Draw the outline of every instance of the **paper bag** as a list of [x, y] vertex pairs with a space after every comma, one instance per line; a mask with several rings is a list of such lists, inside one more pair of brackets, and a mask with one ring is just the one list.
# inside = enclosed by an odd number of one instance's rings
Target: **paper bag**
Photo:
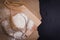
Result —
[[[11, 13], [9, 14], [10, 16], [9, 17], [6, 17], [7, 19], [4, 19], [4, 21], [2, 21], [2, 24], [5, 30], [9, 35], [17, 39], [25, 39], [26, 37], [29, 37], [33, 33], [33, 31], [35, 31], [37, 28], [41, 24], [41, 21], [27, 7], [23, 5], [19, 7], [10, 6], [8, 5], [8, 7], [9, 9], [8, 10], [11, 10], [8, 13]], [[6, 11], [7, 12], [7, 11]], [[18, 35], [19, 34], [19, 35]]]
[[[33, 31], [35, 31], [39, 25], [41, 24], [41, 21], [25, 6], [24, 5], [20, 5], [20, 4], [17, 5], [17, 4], [11, 4], [7, 0], [4, 2], [4, 6], [5, 8], [3, 10], [4, 13], [3, 13], [5, 15], [5, 17], [2, 19], [1, 23], [3, 28], [4, 28], [5, 31], [9, 36], [13, 37], [13, 39], [17, 40], [16, 39], [19, 39], [22, 40], [25, 39], [25, 37], [29, 37], [33, 33]], [[8, 14], [8, 15], [5, 15], [5, 14]], [[5, 10], [5, 9], [7, 9]], [[5, 12], [4, 12], [5, 11]]]

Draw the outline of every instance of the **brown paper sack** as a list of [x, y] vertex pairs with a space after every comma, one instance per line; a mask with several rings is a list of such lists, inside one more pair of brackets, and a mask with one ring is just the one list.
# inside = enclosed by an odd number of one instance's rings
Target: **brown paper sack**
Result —
[[3, 15], [4, 13], [2, 20], [0, 20], [0, 24], [1, 23], [3, 28], [4, 28], [6, 33], [10, 36], [14, 38], [11, 40], [16, 39], [14, 40], [18, 39], [22, 40], [25, 39], [25, 38], [30, 36], [37, 28], [41, 23], [40, 19], [37, 18], [26, 6], [19, 3], [14, 4], [16, 3], [12, 3], [10, 4], [7, 0], [5, 3], [4, 1], [4, 6], [5, 8], [3, 10]]
[[[18, 39], [22, 37], [23, 39], [25, 39], [25, 36], [29, 37], [33, 33], [33, 31], [35, 31], [37, 28], [41, 24], [41, 21], [26, 6], [22, 5], [18, 7], [12, 6], [11, 5], [8, 5], [8, 6], [6, 5], [9, 9], [10, 10], [10, 23], [9, 22], [10, 26], [9, 26], [9, 29], [7, 29], [8, 28], [8, 22], [5, 20], [2, 23], [4, 26], [7, 26], [5, 28], [7, 32], [10, 36], [14, 36], [14, 38], [16, 38]], [[11, 28], [13, 28], [11, 29]], [[12, 29], [14, 29], [12, 30]], [[6, 23], [7, 23], [7, 24]], [[9, 32], [10, 31], [10, 32]], [[22, 33], [21, 33], [22, 32]]]

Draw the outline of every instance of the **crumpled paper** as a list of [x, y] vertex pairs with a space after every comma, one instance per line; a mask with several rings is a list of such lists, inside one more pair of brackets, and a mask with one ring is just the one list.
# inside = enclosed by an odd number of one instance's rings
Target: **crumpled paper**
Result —
[[[9, 8], [10, 12], [7, 13], [11, 13], [9, 14], [10, 16], [8, 17], [7, 15], [3, 20], [2, 23], [1, 23], [6, 32], [5, 30], [9, 36], [12, 36], [14, 39], [19, 39], [22, 40], [28, 37], [33, 33], [34, 30], [38, 27], [38, 25], [40, 25], [41, 21], [30, 11], [23, 5], [22, 6], [15, 9], [17, 12], [16, 14], [15, 11], [14, 12], [11, 12], [11, 11], [13, 11], [13, 10], [11, 10]], [[17, 9], [19, 8], [21, 10], [20, 12], [18, 10], [16, 10]], [[7, 11], [6, 12], [7, 12]], [[13, 15], [12, 14], [13, 14]]]

